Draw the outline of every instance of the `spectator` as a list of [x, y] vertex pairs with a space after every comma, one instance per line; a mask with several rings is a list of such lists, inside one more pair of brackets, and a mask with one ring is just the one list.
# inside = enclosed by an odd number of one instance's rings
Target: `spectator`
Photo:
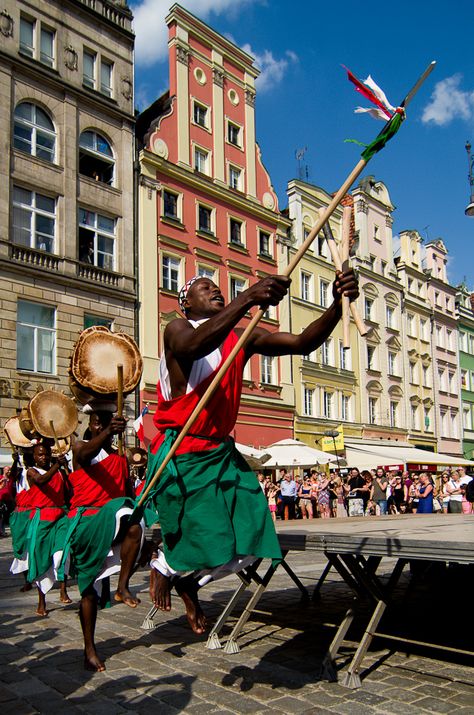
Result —
[[418, 500], [417, 514], [422, 514], [433, 513], [433, 486], [427, 473], [421, 472], [419, 479], [419, 483], [416, 489], [415, 494]]
[[279, 488], [277, 485], [270, 482], [270, 484], [267, 490], [267, 499], [269, 508], [272, 518], [273, 522], [276, 522], [277, 502], [277, 496], [279, 492]]
[[372, 483], [372, 489], [370, 498], [380, 510], [380, 515], [387, 515], [388, 513], [387, 495], [388, 481], [383, 468], [379, 467], [376, 471], [376, 476]]
[[321, 518], [330, 518], [330, 500], [329, 483], [329, 479], [325, 474], [320, 474], [318, 480], [316, 490], [319, 514]]
[[299, 501], [299, 505], [301, 512], [301, 517], [304, 519], [308, 518], [309, 519], [313, 518], [313, 510], [311, 498], [312, 488], [311, 480], [308, 476], [300, 486], [298, 492]]
[[449, 482], [450, 476], [446, 471], [442, 473], [440, 482], [439, 497], [441, 501], [443, 513], [448, 513], [449, 504], [450, 500], [450, 495], [447, 490], [447, 486]]
[[3, 474], [0, 478], [0, 537], [6, 537], [5, 527], [8, 523], [10, 515], [14, 508], [14, 482], [11, 476], [11, 472], [12, 468], [9, 466], [3, 467]]
[[282, 471], [284, 474], [280, 484], [280, 492], [282, 504], [283, 516], [284, 520], [295, 519], [295, 508], [297, 496], [297, 486], [295, 481], [289, 473], [285, 470], [280, 470], [280, 475]]
[[[349, 516], [363, 516], [365, 511], [365, 507], [363, 495], [367, 491], [365, 479], [361, 475], [357, 467], [350, 470], [350, 476], [348, 484], [349, 488], [347, 497], [348, 501], [348, 512]], [[369, 496], [367, 492], [367, 501]]]
[[452, 474], [446, 486], [446, 491], [449, 497], [448, 513], [462, 513], [463, 487], [461, 480], [461, 476], [458, 470], [455, 470]]
[[397, 475], [390, 481], [391, 489], [391, 495], [389, 499], [389, 507], [390, 513], [394, 514], [398, 514], [405, 510], [406, 505], [405, 496], [405, 488], [402, 479], [402, 475]]

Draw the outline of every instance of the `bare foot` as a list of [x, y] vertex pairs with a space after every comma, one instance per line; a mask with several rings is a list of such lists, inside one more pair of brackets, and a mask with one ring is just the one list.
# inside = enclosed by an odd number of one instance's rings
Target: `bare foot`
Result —
[[162, 574], [153, 568], [152, 567], [150, 575], [150, 593], [151, 599], [157, 608], [163, 611], [171, 611], [171, 597], [170, 592], [171, 588], [170, 579]]
[[95, 651], [89, 655], [84, 654], [84, 668], [89, 671], [96, 672], [102, 672], [106, 670], [105, 664], [100, 660], [96, 652]]
[[127, 589], [117, 589], [117, 590], [114, 596], [115, 601], [124, 603], [128, 606], [132, 608], [136, 608], [141, 601], [138, 597], [134, 597]]
[[66, 604], [70, 604], [72, 603], [72, 599], [69, 597], [67, 593], [65, 594], [61, 594], [59, 599], [61, 603]]
[[48, 615], [48, 613], [46, 609], [41, 607], [38, 607], [36, 610], [36, 614], [39, 616], [43, 617], [47, 617]]
[[32, 590], [32, 584], [27, 582], [19, 589], [21, 593], [22, 592], [27, 592], [31, 590]]
[[201, 608], [197, 595], [198, 591], [194, 577], [185, 577], [176, 580], [175, 587], [178, 594], [182, 599], [185, 605], [187, 619], [193, 632], [200, 635], [205, 633], [207, 625], [206, 617]]

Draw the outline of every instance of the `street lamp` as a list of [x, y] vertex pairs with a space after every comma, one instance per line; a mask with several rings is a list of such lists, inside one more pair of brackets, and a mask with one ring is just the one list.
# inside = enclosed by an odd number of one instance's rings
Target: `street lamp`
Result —
[[340, 469], [339, 457], [338, 455], [336, 445], [336, 439], [339, 435], [339, 432], [336, 430], [327, 430], [324, 432], [324, 436], [333, 438], [334, 448], [337, 462], [338, 472]]
[[467, 216], [474, 216], [474, 166], [473, 168], [474, 161], [474, 157], [471, 153], [471, 145], [469, 141], [467, 141], [465, 147], [467, 153], [468, 159], [468, 178], [470, 189], [470, 202], [464, 211]]

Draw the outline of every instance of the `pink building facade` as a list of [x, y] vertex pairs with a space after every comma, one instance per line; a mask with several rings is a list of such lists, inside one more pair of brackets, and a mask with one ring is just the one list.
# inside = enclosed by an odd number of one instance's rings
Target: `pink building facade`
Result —
[[[138, 198], [139, 232], [139, 334], [145, 366], [140, 399], [149, 403], [150, 413], [146, 427], [147, 440], [154, 434], [151, 419], [156, 401], [155, 387], [164, 329], [169, 321], [178, 316], [177, 293], [181, 285], [194, 275], [209, 276], [219, 285], [227, 302], [264, 275], [277, 273], [277, 255], [279, 240], [285, 238], [290, 222], [279, 213], [277, 197], [262, 162], [256, 139], [255, 116], [255, 80], [258, 74], [251, 57], [178, 5], [173, 5], [167, 20], [169, 31], [169, 90], [138, 117], [137, 136], [140, 152], [140, 174]], [[255, 356], [247, 366], [240, 413], [234, 436], [236, 441], [258, 447], [292, 436], [294, 408], [282, 400], [281, 364], [278, 359]], [[271, 332], [281, 329], [279, 309], [270, 309], [260, 324]]]

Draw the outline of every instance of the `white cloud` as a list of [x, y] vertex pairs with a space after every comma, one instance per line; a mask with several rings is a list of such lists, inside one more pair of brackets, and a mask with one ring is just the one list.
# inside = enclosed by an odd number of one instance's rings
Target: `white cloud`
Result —
[[436, 84], [430, 102], [425, 108], [422, 117], [422, 122], [427, 123], [432, 122], [440, 127], [448, 124], [455, 119], [469, 120], [474, 118], [474, 91], [465, 91], [459, 88], [462, 79], [462, 75], [456, 74], [441, 81]]
[[248, 43], [241, 48], [246, 52], [255, 58], [255, 64], [261, 73], [256, 81], [256, 86], [259, 91], [265, 91], [277, 84], [282, 80], [290, 64], [298, 62], [297, 54], [289, 50], [286, 51], [284, 56], [280, 59], [276, 59], [270, 50], [265, 50], [261, 53], [254, 52]]
[[[143, 66], [150, 66], [157, 62], [167, 60], [168, 50], [167, 44], [168, 38], [168, 29], [165, 22], [165, 18], [168, 14], [170, 8], [173, 4], [173, 0], [143, 0], [140, 2], [131, 4], [134, 17], [134, 28], [136, 36], [135, 55], [137, 64]], [[199, 18], [206, 21], [211, 13], [220, 14], [224, 11], [233, 15], [238, 14], [240, 7], [256, 0], [180, 0], [180, 4]]]

